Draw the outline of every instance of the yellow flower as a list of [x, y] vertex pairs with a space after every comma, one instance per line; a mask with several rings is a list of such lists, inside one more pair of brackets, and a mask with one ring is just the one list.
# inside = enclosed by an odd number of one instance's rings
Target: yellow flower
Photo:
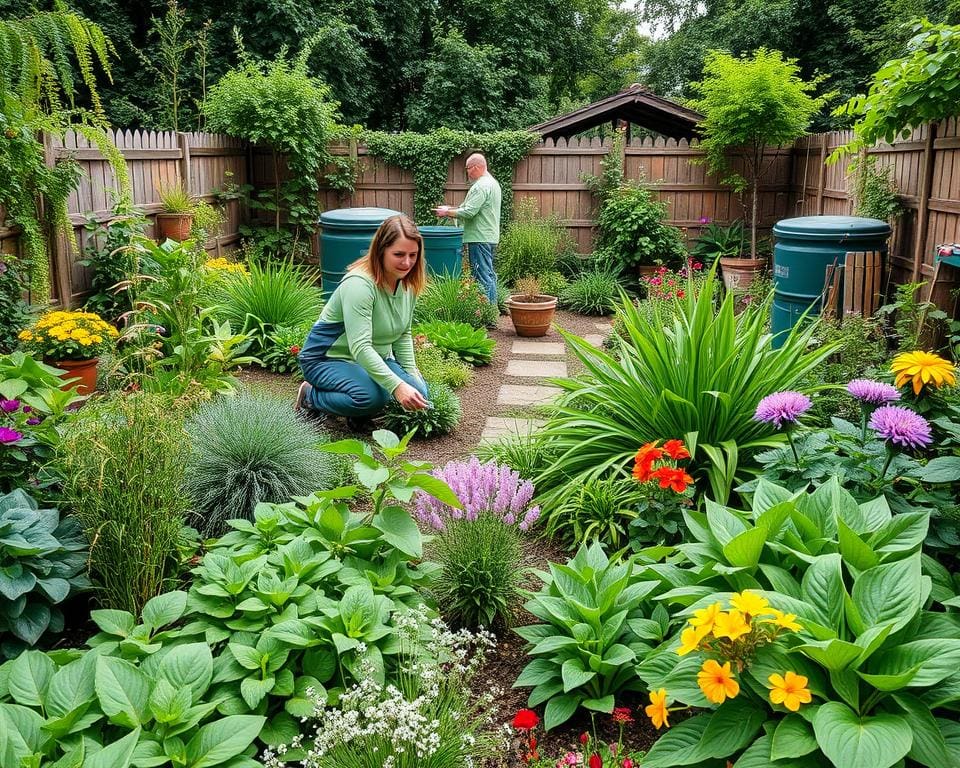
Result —
[[83, 346], [89, 346], [93, 343], [91, 338], [89, 336], [81, 339], [79, 339], [79, 343]]
[[731, 605], [748, 617], [756, 616], [766, 614], [770, 612], [768, 609], [769, 604], [768, 600], [757, 594], [749, 590], [744, 591], [733, 595], [730, 600]]
[[88, 331], [82, 328], [74, 328], [70, 333], [70, 337], [76, 340], [80, 341], [84, 339], [89, 337]]
[[773, 623], [780, 627], [793, 631], [801, 631], [802, 625], [796, 622], [796, 614], [784, 613], [776, 609], [771, 609], [773, 614], [773, 619], [765, 619], [766, 622]]
[[33, 333], [29, 330], [25, 329], [18, 334], [18, 338], [23, 341], [31, 341], [33, 338]]
[[769, 694], [770, 701], [775, 704], [781, 704], [794, 713], [799, 710], [801, 703], [810, 703], [812, 699], [811, 693], [807, 686], [808, 680], [806, 676], [798, 675], [791, 671], [787, 671], [783, 677], [775, 673], [770, 675], [768, 679], [772, 687]]
[[669, 727], [668, 719], [669, 711], [666, 705], [666, 690], [662, 688], [657, 691], [651, 691], [649, 695], [651, 703], [645, 707], [645, 712], [657, 730], [664, 726]]
[[706, 608], [694, 611], [694, 617], [688, 620], [690, 625], [696, 627], [707, 627], [706, 633], [711, 632], [717, 616], [721, 611], [721, 602], [715, 602]]
[[711, 632], [711, 627], [702, 626], [700, 627], [688, 627], [683, 630], [681, 634], [681, 644], [676, 653], [681, 656], [697, 649], [701, 640]]
[[895, 375], [895, 385], [902, 388], [906, 383], [912, 382], [914, 394], [919, 395], [923, 386], [932, 383], [937, 389], [946, 384], [952, 386], [956, 384], [955, 367], [947, 360], [935, 354], [923, 351], [914, 351], [900, 354], [891, 362], [891, 370]]
[[717, 615], [713, 629], [714, 636], [718, 638], [727, 638], [734, 640], [751, 632], [750, 624], [746, 621], [742, 613], [737, 610], [732, 610], [726, 613], [722, 612]]
[[91, 338], [93, 342], [99, 344], [103, 342], [103, 338], [100, 334], [95, 334], [90, 337]]
[[698, 684], [708, 700], [717, 704], [721, 704], [728, 698], [734, 698], [738, 695], [740, 688], [738, 682], [734, 679], [730, 662], [726, 662], [721, 666], [712, 658], [703, 663], [702, 670], [698, 674]]

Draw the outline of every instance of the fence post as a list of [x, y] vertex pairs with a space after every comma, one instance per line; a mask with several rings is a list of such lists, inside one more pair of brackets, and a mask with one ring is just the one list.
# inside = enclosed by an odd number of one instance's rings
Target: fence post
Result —
[[[60, 308], [65, 309], [70, 309], [72, 305], [72, 273], [71, 245], [69, 240], [56, 224], [51, 223], [46, 228], [46, 239], [49, 252], [50, 286], [56, 285]], [[43, 133], [43, 146], [44, 162], [47, 167], [51, 168], [55, 166], [57, 158], [57, 153], [53, 143], [53, 138], [51, 134]], [[42, 204], [45, 210], [48, 202], [42, 198]]]
[[917, 218], [917, 225], [913, 251], [913, 263], [912, 282], [919, 282], [923, 260], [923, 253], [929, 228], [929, 202], [932, 189], [932, 181], [935, 156], [934, 145], [936, 139], [938, 124], [934, 122], [929, 124], [929, 129], [924, 148]]
[[191, 169], [190, 138], [189, 134], [181, 132], [177, 132], [177, 139], [178, 147], [181, 153], [179, 168], [182, 183], [186, 192], [192, 195], [193, 191], [191, 188]]
[[819, 160], [819, 178], [817, 190], [817, 215], [823, 215], [824, 211], [824, 196], [826, 180], [826, 163], [828, 136], [826, 132], [821, 135], [821, 142]]

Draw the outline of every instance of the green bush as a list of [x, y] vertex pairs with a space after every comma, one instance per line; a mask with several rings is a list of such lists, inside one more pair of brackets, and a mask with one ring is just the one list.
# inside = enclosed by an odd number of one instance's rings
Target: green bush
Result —
[[636, 265], [652, 265], [658, 263], [669, 267], [680, 265], [687, 255], [680, 229], [663, 223], [667, 213], [667, 203], [654, 199], [650, 189], [640, 185], [632, 185], [616, 190], [603, 200], [598, 218], [597, 258], [621, 273], [632, 270]]
[[538, 277], [546, 272], [555, 271], [558, 259], [563, 252], [576, 250], [572, 240], [557, 217], [542, 218], [537, 216], [536, 202], [531, 198], [525, 198], [517, 202], [513, 219], [504, 230], [496, 252], [495, 269], [499, 278], [506, 285], [512, 285], [517, 279], [527, 276]]
[[177, 543], [190, 505], [183, 486], [187, 442], [180, 411], [169, 396], [137, 393], [114, 395], [101, 402], [90, 402], [83, 408], [57, 448], [56, 466], [63, 475], [62, 508], [78, 518], [91, 544], [89, 566], [100, 604], [138, 614], [146, 602], [163, 591], [177, 574]]
[[475, 520], [448, 520], [445, 528], [436, 535], [428, 551], [441, 568], [432, 590], [441, 613], [452, 625], [473, 628], [500, 625], [509, 626], [516, 609], [519, 598], [518, 590], [522, 559], [519, 535], [515, 526], [505, 524], [499, 517], [484, 512]]
[[455, 389], [468, 385], [472, 379], [473, 375], [471, 366], [460, 359], [457, 355], [427, 342], [415, 345], [415, 353], [417, 368], [428, 384], [439, 383]]
[[492, 306], [480, 285], [473, 278], [447, 276], [431, 276], [426, 289], [417, 299], [414, 317], [416, 323], [439, 321], [465, 323], [475, 328], [491, 327], [496, 325], [498, 314], [496, 307]]
[[406, 410], [395, 400], [391, 400], [384, 413], [384, 425], [386, 429], [399, 434], [406, 434], [415, 429], [418, 437], [429, 437], [447, 434], [458, 426], [462, 415], [460, 400], [450, 387], [436, 382], [428, 387], [429, 399], [432, 403], [432, 407], [419, 410]]
[[490, 364], [496, 342], [489, 338], [485, 330], [472, 327], [465, 323], [434, 321], [415, 326], [414, 333], [423, 335], [436, 346], [455, 354], [461, 359], [475, 366]]
[[561, 272], [554, 270], [543, 272], [538, 278], [541, 293], [546, 295], [560, 297], [570, 284], [567, 279]]
[[616, 478], [610, 479], [598, 478], [589, 480], [580, 487], [573, 490], [563, 504], [554, 508], [545, 516], [547, 532], [550, 536], [558, 538], [572, 548], [583, 542], [596, 539], [615, 550], [620, 550], [627, 542], [629, 524], [638, 517], [638, 507], [642, 499], [642, 494], [637, 483], [633, 479]]
[[186, 490], [193, 502], [199, 528], [207, 535], [219, 535], [228, 519], [251, 519], [256, 505], [262, 502], [277, 503], [333, 487], [341, 477], [342, 465], [337, 458], [317, 450], [318, 443], [326, 442], [310, 425], [297, 417], [286, 400], [241, 391], [234, 396], [220, 398], [201, 407], [187, 422], [186, 429], [191, 441], [191, 448], [186, 464]]
[[756, 404], [769, 393], [802, 385], [811, 371], [833, 351], [833, 346], [808, 349], [817, 327], [812, 323], [797, 325], [775, 350], [766, 329], [772, 294], [735, 315], [733, 294], [714, 304], [721, 290], [715, 272], [709, 273], [698, 294], [688, 289], [683, 300], [673, 299], [667, 304], [680, 312], [674, 317], [663, 317], [658, 302], [647, 317], [625, 298], [617, 309], [628, 337], [619, 341], [618, 359], [567, 332], [560, 331], [586, 369], [586, 375], [560, 381], [565, 394], [543, 433], [559, 458], [534, 480], [538, 488], [553, 488], [542, 501], [547, 509], [565, 494], [564, 486], [578, 487], [591, 478], [629, 472], [628, 466], [640, 445], [676, 435], [683, 435], [694, 458], [693, 469], [706, 476], [714, 499], [725, 500], [736, 476], [744, 471], [737, 458], [783, 441], [768, 425], [753, 420]]
[[292, 374], [295, 380], [300, 380], [302, 376], [298, 361], [298, 354], [312, 326], [312, 322], [293, 327], [283, 326], [278, 326], [267, 336], [264, 348], [259, 357], [265, 368], [273, 372], [283, 374]]
[[220, 318], [229, 321], [232, 327], [249, 332], [257, 344], [256, 351], [270, 348], [269, 337], [279, 328], [297, 328], [311, 324], [318, 318], [323, 305], [320, 288], [316, 285], [314, 275], [288, 262], [268, 262], [262, 265], [252, 261], [249, 266], [250, 276], [235, 275], [218, 283], [217, 313]]
[[621, 288], [620, 283], [616, 275], [607, 270], [597, 270], [590, 272], [585, 272], [571, 282], [560, 296], [561, 305], [578, 313], [588, 315], [606, 315], [612, 312]]
[[11, 657], [36, 644], [44, 633], [61, 631], [65, 622], [58, 605], [72, 595], [91, 586], [85, 572], [88, 544], [77, 519], [61, 516], [56, 509], [42, 508], [21, 488], [0, 497], [0, 627], [1, 655]]

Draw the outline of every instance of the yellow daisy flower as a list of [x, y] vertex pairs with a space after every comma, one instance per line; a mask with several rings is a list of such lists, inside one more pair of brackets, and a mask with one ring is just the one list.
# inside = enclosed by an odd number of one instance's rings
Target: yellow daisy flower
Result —
[[772, 687], [769, 694], [770, 701], [775, 704], [781, 704], [792, 712], [797, 712], [801, 704], [810, 703], [812, 699], [811, 693], [807, 686], [808, 680], [806, 676], [798, 675], [791, 671], [787, 671], [783, 676], [775, 673], [770, 675], [768, 679]]
[[722, 612], [717, 615], [713, 628], [713, 633], [716, 638], [728, 638], [731, 640], [737, 640], [738, 638], [751, 632], [750, 624], [746, 620], [743, 614], [737, 610], [732, 610], [728, 612]]
[[749, 617], [761, 615], [769, 613], [769, 604], [768, 600], [750, 590], [745, 590], [740, 593], [734, 594], [730, 600], [731, 605], [745, 615]]
[[910, 382], [915, 395], [919, 395], [923, 386], [932, 384], [936, 389], [945, 385], [954, 386], [956, 383], [955, 368], [949, 361], [933, 353], [918, 350], [901, 354], [895, 357], [891, 364], [891, 370], [895, 375], [895, 386], [901, 387]]
[[763, 620], [769, 623], [773, 623], [780, 627], [793, 631], [801, 631], [802, 625], [796, 621], [796, 614], [784, 613], [776, 609], [771, 609], [773, 614], [773, 618]]

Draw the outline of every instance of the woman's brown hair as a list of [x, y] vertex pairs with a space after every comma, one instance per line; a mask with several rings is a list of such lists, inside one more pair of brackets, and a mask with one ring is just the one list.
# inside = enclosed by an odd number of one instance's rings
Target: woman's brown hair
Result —
[[384, 252], [400, 238], [405, 238], [417, 243], [418, 257], [412, 269], [400, 282], [418, 296], [424, 288], [426, 280], [422, 238], [416, 226], [407, 216], [401, 214], [387, 218], [380, 226], [374, 236], [367, 254], [348, 266], [349, 270], [361, 268], [368, 272], [381, 289], [387, 289], [384, 261]]

